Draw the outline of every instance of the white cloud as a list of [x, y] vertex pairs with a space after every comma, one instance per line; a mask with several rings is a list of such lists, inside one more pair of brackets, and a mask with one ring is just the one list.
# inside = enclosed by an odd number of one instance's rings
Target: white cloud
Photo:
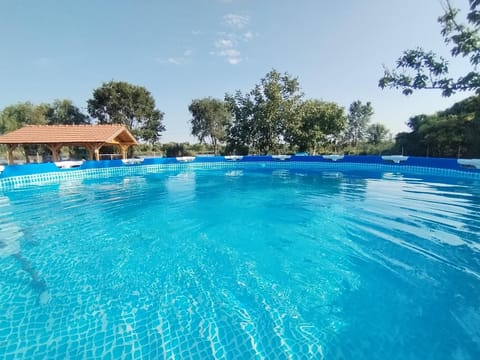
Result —
[[217, 50], [214, 54], [221, 57], [225, 57], [228, 62], [233, 65], [237, 64], [242, 61], [240, 51], [236, 48], [237, 42], [233, 37], [226, 33], [226, 37], [221, 38], [215, 41], [215, 46]]
[[245, 28], [250, 22], [250, 17], [243, 15], [230, 13], [223, 16], [222, 21], [223, 24], [231, 28], [229, 32], [219, 33], [217, 38], [214, 43], [215, 49], [211, 54], [225, 58], [228, 63], [235, 65], [243, 61], [246, 58], [240, 53], [239, 46], [243, 43], [249, 41], [255, 37], [254, 33]]
[[229, 25], [227, 26], [233, 27], [238, 29], [242, 29], [243, 28], [249, 23], [250, 19], [248, 16], [246, 16], [235, 14], [228, 14], [224, 16], [223, 15], [223, 20], [224, 24]]
[[166, 58], [160, 58], [162, 57], [155, 58], [155, 61], [160, 64], [165, 64], [178, 65], [182, 65], [187, 63], [191, 57], [193, 53], [193, 50], [188, 49], [183, 52], [183, 56], [174, 56]]
[[241, 53], [237, 50], [232, 48], [230, 49], [225, 49], [220, 51], [219, 54], [219, 55], [224, 56], [230, 59], [233, 58], [239, 58], [240, 54]]
[[235, 43], [233, 39], [228, 39], [222, 38], [224, 39], [220, 39], [215, 42], [215, 46], [218, 48], [230, 48], [235, 46]]
[[242, 37], [244, 41], [248, 41], [252, 39], [253, 39], [254, 35], [252, 32], [248, 31], [244, 33], [243, 33]]
[[235, 65], [241, 62], [243, 60], [239, 58], [228, 58], [227, 60], [230, 64]]
[[166, 58], [160, 58], [160, 57], [155, 59], [156, 62], [161, 64], [182, 65], [187, 63], [193, 54], [193, 50], [191, 49], [185, 49], [182, 56], [173, 56]]
[[168, 58], [167, 61], [168, 63], [176, 65], [180, 65], [182, 63], [182, 59], [180, 58], [176, 58], [170, 57], [172, 58]]

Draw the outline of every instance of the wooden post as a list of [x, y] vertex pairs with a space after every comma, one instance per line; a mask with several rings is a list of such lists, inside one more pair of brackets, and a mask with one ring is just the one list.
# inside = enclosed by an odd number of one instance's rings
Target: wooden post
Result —
[[86, 143], [84, 145], [87, 150], [89, 154], [89, 160], [97, 160], [97, 162], [100, 158], [99, 150], [102, 148], [104, 144], [102, 143]]
[[130, 146], [131, 145], [118, 144], [119, 147], [121, 151], [123, 161], [124, 160], [128, 159], [127, 158], [127, 153]]
[[89, 160], [93, 160], [94, 158], [94, 149], [92, 145], [87, 143], [85, 144], [84, 145], [88, 153], [88, 158]]
[[104, 143], [95, 143], [94, 145], [93, 143], [95, 158], [95, 160], [99, 161], [100, 159], [100, 149], [103, 147]]
[[8, 163], [9, 165], [13, 165], [14, 163], [13, 151], [18, 147], [18, 144], [9, 144], [7, 145], [8, 155], [7, 153]]
[[63, 146], [63, 144], [47, 144], [47, 146], [52, 153], [53, 161], [54, 162], [58, 162], [59, 160], [59, 152], [60, 150]]

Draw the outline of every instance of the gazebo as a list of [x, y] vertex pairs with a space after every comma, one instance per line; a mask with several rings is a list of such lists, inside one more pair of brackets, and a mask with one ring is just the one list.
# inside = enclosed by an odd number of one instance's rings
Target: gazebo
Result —
[[90, 160], [99, 160], [100, 149], [105, 145], [116, 146], [120, 149], [123, 159], [127, 159], [127, 151], [129, 147], [138, 144], [133, 136], [124, 125], [116, 124], [109, 124], [107, 125], [30, 125], [0, 136], [0, 144], [7, 144], [8, 152], [8, 163], [13, 165], [13, 151], [20, 145], [32, 144], [41, 145], [46, 145], [52, 153], [53, 161], [58, 161], [61, 148], [65, 146], [77, 146], [84, 147], [88, 150]]

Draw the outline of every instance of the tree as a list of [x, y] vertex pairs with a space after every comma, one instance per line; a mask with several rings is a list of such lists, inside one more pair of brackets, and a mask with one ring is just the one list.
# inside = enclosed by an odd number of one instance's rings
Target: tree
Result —
[[254, 113], [254, 109], [255, 105], [250, 96], [242, 94], [238, 89], [234, 95], [225, 94], [225, 101], [230, 112], [233, 118], [233, 122], [227, 132], [227, 152], [232, 152], [238, 154], [247, 155], [251, 150], [256, 148], [256, 131]]
[[385, 125], [377, 123], [370, 125], [367, 129], [367, 140], [370, 144], [377, 145], [385, 141], [389, 133], [389, 132]]
[[90, 118], [86, 115], [81, 112], [79, 108], [73, 105], [72, 101], [67, 99], [61, 100], [58, 99], [53, 102], [54, 103], [49, 105], [45, 115], [46, 116], [46, 120], [49, 125], [55, 125], [59, 124], [66, 125], [75, 125], [86, 124], [90, 123]]
[[88, 113], [94, 118], [98, 119], [99, 123], [104, 124], [123, 124], [135, 135], [148, 142], [154, 145], [159, 139], [165, 128], [162, 122], [164, 113], [155, 108], [155, 102], [151, 94], [143, 87], [130, 84], [126, 82], [119, 82], [112, 81], [104, 83], [98, 88], [94, 90], [92, 99], [88, 100]]
[[158, 143], [161, 137], [161, 132], [165, 131], [165, 127], [162, 122], [164, 114], [158, 110], [154, 110], [151, 115], [146, 118], [143, 125], [135, 132], [139, 137], [153, 146]]
[[[0, 114], [0, 133], [10, 132], [27, 125], [43, 125], [47, 123], [46, 113], [47, 113], [49, 106], [46, 104], [35, 105], [30, 102], [23, 102], [5, 107]], [[29, 163], [29, 155], [37, 153], [39, 146], [35, 145], [22, 145], [26, 162]]]
[[458, 91], [475, 91], [480, 94], [480, 73], [476, 70], [480, 62], [480, 10], [476, 10], [480, 5], [480, 0], [469, 0], [470, 7], [466, 18], [467, 24], [458, 22], [459, 10], [453, 8], [448, 0], [446, 0], [444, 8], [444, 14], [437, 19], [442, 27], [441, 33], [447, 45], [451, 45], [450, 54], [454, 57], [469, 57], [469, 61], [473, 69], [464, 75], [454, 79], [449, 76], [448, 62], [431, 51], [426, 51], [419, 47], [413, 50], [406, 50], [397, 62], [395, 71], [384, 67], [384, 75], [379, 81], [379, 87], [401, 89], [404, 95], [410, 95], [414, 90], [425, 89], [440, 89], [443, 96], [449, 96]]
[[437, 113], [426, 118], [426, 122], [418, 129], [418, 136], [422, 139], [422, 143], [426, 149], [426, 156], [449, 157], [459, 157], [463, 151], [466, 144], [465, 139], [466, 132], [470, 119], [466, 116], [457, 116], [453, 115], [443, 116]]
[[473, 157], [480, 156], [480, 146], [478, 141], [480, 134], [480, 112], [479, 108], [480, 100], [480, 96], [475, 96], [456, 103], [450, 108], [431, 115], [418, 115], [411, 118], [407, 124], [412, 131], [409, 133], [402, 133], [397, 135], [396, 140], [396, 145], [397, 151], [403, 148], [406, 154], [421, 156], [452, 157], [466, 156]]
[[189, 149], [191, 144], [187, 143], [181, 143], [169, 142], [171, 143], [163, 144], [162, 148], [163, 152], [166, 157], [175, 157], [188, 156], [192, 156], [195, 154]]
[[23, 102], [5, 107], [0, 114], [0, 133], [9, 132], [20, 128], [27, 125], [39, 125], [47, 123], [46, 114], [48, 110], [48, 105], [45, 104], [35, 105], [30, 102]]
[[191, 124], [191, 134], [199, 139], [200, 143], [204, 143], [208, 137], [216, 155], [218, 148], [218, 143], [226, 140], [227, 130], [231, 122], [231, 115], [226, 103], [222, 100], [210, 98], [204, 98], [193, 100], [189, 107], [189, 110], [192, 115]]
[[285, 141], [285, 136], [290, 122], [295, 122], [298, 115], [297, 108], [303, 95], [300, 91], [298, 80], [286, 73], [282, 74], [273, 69], [248, 93], [244, 95], [239, 91], [232, 95], [226, 94], [225, 99], [233, 116], [233, 122], [228, 139], [229, 145], [234, 151], [247, 148], [253, 148], [262, 153], [268, 153], [278, 150], [281, 142]]
[[345, 128], [346, 122], [345, 110], [337, 104], [332, 102], [326, 102], [319, 100], [305, 100], [299, 108], [300, 118], [298, 126], [290, 129], [288, 137], [292, 145], [298, 146], [298, 151], [307, 151], [314, 154], [317, 153], [319, 146], [323, 145], [328, 141], [336, 139], [341, 132]]
[[[48, 104], [48, 108], [46, 112], [46, 120], [48, 125], [80, 125], [89, 124], [91, 120], [86, 114], [82, 113], [78, 107], [74, 106], [72, 101], [67, 99], [60, 100], [56, 99], [52, 104]], [[84, 147], [74, 146], [70, 146], [68, 150], [70, 157], [77, 159], [87, 157], [86, 149]], [[51, 152], [48, 150], [44, 152]]]
[[367, 127], [373, 114], [373, 110], [370, 101], [363, 105], [361, 101], [357, 100], [352, 103], [349, 108], [349, 112], [347, 116], [347, 126], [346, 131], [344, 135], [346, 142], [355, 147], [356, 147], [358, 143], [365, 140]]
[[443, 115], [453, 115], [462, 117], [466, 117], [471, 120], [467, 124], [467, 128], [465, 131], [465, 140], [464, 153], [461, 155], [473, 157], [480, 157], [480, 151], [480, 96], [472, 96], [456, 103], [449, 108], [440, 113]]

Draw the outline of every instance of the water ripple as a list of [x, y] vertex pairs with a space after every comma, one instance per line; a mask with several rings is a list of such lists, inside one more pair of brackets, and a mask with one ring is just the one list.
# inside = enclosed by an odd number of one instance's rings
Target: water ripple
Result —
[[[39, 188], [34, 186], [0, 195], [0, 337], [5, 340], [0, 351], [0, 357], [19, 359], [50, 358], [156, 358], [203, 359], [255, 358], [265, 359], [382, 358], [476, 358], [479, 353], [480, 299], [480, 198], [476, 183], [450, 183], [445, 180], [410, 178], [396, 174], [315, 172], [259, 169], [250, 171], [166, 172], [161, 174], [71, 182]], [[34, 287], [36, 278], [44, 287]]]

